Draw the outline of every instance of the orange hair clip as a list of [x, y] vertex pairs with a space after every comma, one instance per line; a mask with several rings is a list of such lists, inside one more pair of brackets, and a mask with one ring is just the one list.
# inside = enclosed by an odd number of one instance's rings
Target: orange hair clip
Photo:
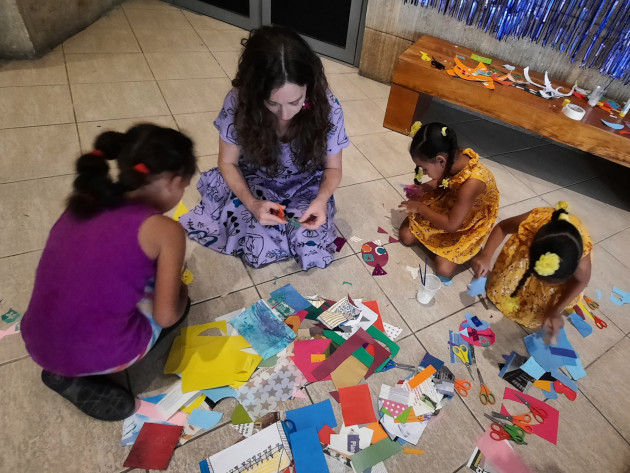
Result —
[[143, 163], [139, 163], [133, 166], [134, 170], [143, 174], [148, 174], [151, 172], [150, 171], [147, 166]]

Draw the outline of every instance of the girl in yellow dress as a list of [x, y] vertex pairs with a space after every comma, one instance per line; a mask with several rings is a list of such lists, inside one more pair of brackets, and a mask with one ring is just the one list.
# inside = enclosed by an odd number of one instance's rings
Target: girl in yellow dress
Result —
[[479, 160], [479, 155], [469, 148], [464, 150], [459, 149], [455, 130], [440, 123], [421, 124], [417, 121], [412, 128], [413, 139], [409, 150], [413, 161], [432, 180], [416, 187], [416, 192], [409, 200], [401, 203], [400, 207], [409, 214], [399, 229], [399, 240], [406, 245], [421, 244], [435, 255], [436, 274], [444, 278], [450, 278], [459, 265], [469, 260], [480, 251], [497, 218], [499, 205], [499, 194], [493, 174]]
[[[501, 221], [493, 230], [484, 248], [471, 262], [476, 277], [487, 276], [486, 293], [504, 315], [529, 328], [545, 327], [547, 340], [552, 342], [564, 323], [561, 314], [565, 308], [575, 305], [590, 279], [592, 241], [581, 221], [574, 215], [568, 213], [566, 202], [559, 202], [557, 211], [552, 208], [537, 208], [527, 213]], [[496, 250], [507, 235], [512, 235], [503, 247], [495, 264], [491, 268], [491, 259]]]

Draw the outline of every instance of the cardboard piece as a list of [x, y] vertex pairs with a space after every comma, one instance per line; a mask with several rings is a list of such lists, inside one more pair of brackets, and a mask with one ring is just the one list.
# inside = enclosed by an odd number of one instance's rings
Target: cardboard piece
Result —
[[376, 421], [369, 386], [365, 384], [354, 386], [346, 387], [338, 389], [344, 424], [347, 425], [368, 424]]
[[289, 440], [295, 464], [296, 471], [302, 473], [328, 473], [329, 471], [318, 437], [317, 432], [314, 428], [310, 428], [302, 429], [289, 434]]
[[368, 369], [363, 363], [353, 356], [350, 356], [343, 361], [331, 374], [332, 380], [338, 390], [343, 387], [354, 386], [360, 383], [366, 374]]
[[286, 411], [286, 419], [292, 423], [297, 431], [311, 427], [319, 431], [326, 425], [336, 428], [337, 424], [330, 400], [326, 400], [315, 404], [292, 410]]
[[[328, 339], [314, 339], [310, 340], [297, 340], [294, 344], [293, 355], [292, 360], [305, 377], [308, 382], [314, 382], [319, 380], [312, 374], [314, 369], [321, 365], [322, 361], [313, 361], [312, 356], [315, 354], [323, 354], [328, 351], [331, 341]], [[331, 376], [327, 376], [322, 380], [328, 380]]]
[[[542, 424], [530, 423], [534, 434], [556, 445], [558, 432], [559, 411], [548, 404], [532, 396], [522, 393], [518, 394], [526, 400], [536, 408], [544, 409], [547, 413], [547, 416]], [[503, 399], [517, 402], [523, 404], [516, 395], [517, 391], [506, 386]], [[512, 415], [502, 404], [500, 413], [506, 415]], [[529, 412], [526, 407], [522, 412]]]
[[247, 412], [241, 404], [238, 404], [234, 410], [231, 419], [231, 423], [235, 425], [253, 423], [253, 421]]
[[200, 427], [202, 429], [208, 430], [212, 428], [218, 424], [221, 419], [223, 415], [221, 412], [217, 412], [200, 409], [194, 409], [190, 415], [188, 419], [188, 423], [194, 426]]
[[166, 470], [183, 429], [182, 426], [165, 425], [145, 422], [128, 456], [123, 465], [124, 467], [131, 468]]
[[389, 439], [384, 439], [359, 452], [352, 455], [351, 460], [353, 468], [357, 472], [363, 472], [392, 456], [397, 454], [402, 451], [402, 447], [398, 442], [392, 441]]

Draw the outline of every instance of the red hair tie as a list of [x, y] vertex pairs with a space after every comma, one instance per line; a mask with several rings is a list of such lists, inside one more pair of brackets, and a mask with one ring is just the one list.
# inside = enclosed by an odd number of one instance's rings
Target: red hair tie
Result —
[[103, 151], [98, 149], [94, 149], [88, 154], [99, 157], [103, 157], [104, 156], [104, 152]]
[[143, 163], [139, 163], [133, 166], [134, 170], [143, 174], [149, 174], [150, 172], [147, 166]]

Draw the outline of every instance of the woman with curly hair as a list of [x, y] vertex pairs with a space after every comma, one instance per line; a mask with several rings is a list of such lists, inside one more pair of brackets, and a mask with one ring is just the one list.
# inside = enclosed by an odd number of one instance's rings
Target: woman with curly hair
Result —
[[321, 61], [299, 35], [285, 28], [265, 26], [251, 32], [249, 38], [242, 41], [244, 47], [232, 89], [226, 96], [223, 107], [214, 123], [220, 135], [218, 167], [203, 173], [197, 186], [202, 198], [200, 205], [180, 218], [190, 238], [215, 251], [238, 256], [254, 268], [293, 257], [303, 270], [313, 267], [325, 268], [333, 259], [337, 234], [334, 223], [336, 211], [333, 195], [340, 182], [342, 173], [342, 149], [349, 145], [340, 104], [329, 91]]

